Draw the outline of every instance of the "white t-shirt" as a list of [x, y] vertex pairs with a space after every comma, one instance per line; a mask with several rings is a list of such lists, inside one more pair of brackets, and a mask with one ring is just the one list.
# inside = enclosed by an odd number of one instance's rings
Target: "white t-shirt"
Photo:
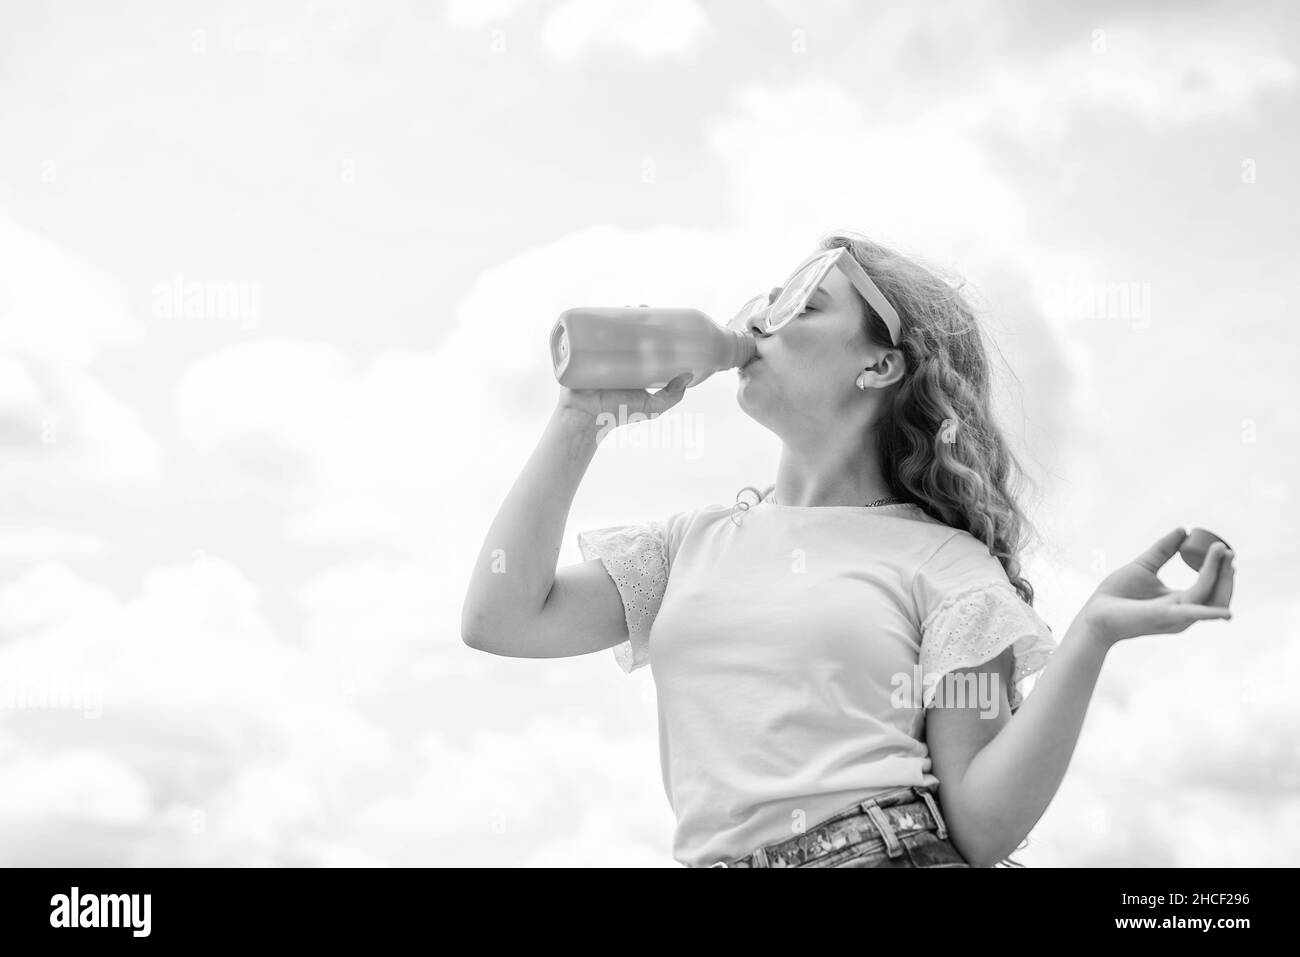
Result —
[[583, 559], [600, 559], [623, 597], [629, 639], [612, 650], [625, 673], [650, 663], [657, 694], [660, 755], [664, 789], [677, 819], [672, 856], [686, 866], [706, 866], [788, 838], [853, 803], [899, 785], [936, 786], [924, 737], [925, 709], [933, 700], [938, 674], [992, 660], [1010, 645], [1015, 661], [1009, 704], [1019, 708], [1023, 680], [1041, 669], [1056, 647], [1049, 627], [1012, 587], [999, 560], [972, 534], [943, 525], [915, 505], [800, 507], [762, 501], [745, 511], [714, 504], [638, 524], [614, 526], [577, 533]]

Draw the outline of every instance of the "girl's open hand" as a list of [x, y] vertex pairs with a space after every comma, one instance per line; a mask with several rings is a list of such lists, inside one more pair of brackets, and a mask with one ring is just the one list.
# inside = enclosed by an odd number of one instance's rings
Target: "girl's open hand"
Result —
[[1182, 632], [1196, 621], [1212, 619], [1231, 620], [1232, 614], [1229, 608], [1234, 582], [1233, 553], [1220, 542], [1215, 542], [1208, 551], [1195, 584], [1184, 590], [1169, 589], [1158, 579], [1158, 571], [1176, 554], [1187, 536], [1186, 530], [1180, 527], [1163, 536], [1135, 560], [1123, 566], [1105, 578], [1083, 608], [1081, 615], [1097, 637], [1108, 647], [1121, 640], [1144, 635]]

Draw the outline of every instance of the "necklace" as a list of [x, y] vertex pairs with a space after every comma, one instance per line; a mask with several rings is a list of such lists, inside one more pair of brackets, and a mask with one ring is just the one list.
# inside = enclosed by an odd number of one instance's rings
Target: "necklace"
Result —
[[[777, 506], [774, 496], [764, 499], [763, 494], [760, 490], [752, 487], [746, 487], [737, 494], [737, 502], [732, 508], [730, 519], [738, 528], [741, 524], [739, 518], [741, 514], [748, 511], [752, 504], [760, 504], [765, 500], [772, 505]], [[896, 497], [886, 497], [862, 506], [868, 508], [897, 503], [907, 503], [905, 499]], [[741, 496], [748, 491], [753, 493], [754, 503], [742, 500]]]
[[[880, 506], [890, 504], [901, 503], [905, 503], [905, 499], [897, 497], [885, 497], [869, 503], [861, 507], [867, 508]], [[778, 505], [774, 496], [768, 499], [770, 505]]]

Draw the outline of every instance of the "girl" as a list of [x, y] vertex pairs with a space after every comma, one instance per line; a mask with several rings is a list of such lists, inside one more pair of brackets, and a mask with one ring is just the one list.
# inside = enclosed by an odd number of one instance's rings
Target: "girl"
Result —
[[[566, 657], [611, 648], [625, 673], [650, 663], [656, 686], [662, 775], [676, 821], [673, 857], [686, 866], [987, 867], [1005, 863], [1045, 811], [1062, 781], [1105, 655], [1118, 640], [1184, 630], [1197, 620], [1231, 618], [1232, 554], [1216, 543], [1191, 589], [1171, 591], [1156, 576], [1186, 537], [1176, 528], [1102, 582], [1058, 641], [1037, 613], [1019, 561], [1027, 526], [1012, 489], [1022, 475], [990, 411], [990, 365], [976, 315], [958, 291], [914, 261], [858, 235], [834, 235], [781, 286], [749, 303], [730, 324], [757, 337], [757, 357], [739, 371], [739, 406], [783, 442], [776, 479], [754, 502], [701, 506], [643, 522], [582, 532], [576, 537], [585, 562], [554, 568], [571, 502], [598, 443], [601, 413], [662, 413], [682, 400], [689, 374], [659, 390], [562, 391], [544, 435], [497, 514], [478, 557], [463, 607], [462, 638], [474, 649], [516, 657]], [[508, 574], [494, 574], [497, 549], [508, 557]], [[1036, 673], [1034, 693], [1022, 701], [1022, 683]]]

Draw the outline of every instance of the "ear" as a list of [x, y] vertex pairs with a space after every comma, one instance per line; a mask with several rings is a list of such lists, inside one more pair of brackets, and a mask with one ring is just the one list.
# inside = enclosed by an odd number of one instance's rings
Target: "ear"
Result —
[[877, 364], [881, 368], [877, 370], [879, 385], [892, 385], [902, 380], [907, 372], [907, 359], [905, 353], [899, 348], [890, 348], [882, 355]]

